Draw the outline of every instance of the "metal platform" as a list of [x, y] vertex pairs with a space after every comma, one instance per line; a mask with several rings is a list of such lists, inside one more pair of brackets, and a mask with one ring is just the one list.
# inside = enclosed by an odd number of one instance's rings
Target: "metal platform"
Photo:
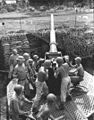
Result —
[[69, 114], [71, 119], [74, 120], [88, 120], [81, 112], [73, 101], [66, 103], [65, 106], [65, 111], [69, 113], [67, 114]]
[[81, 96], [81, 92], [79, 96], [78, 96], [76, 92], [76, 95], [72, 97], [72, 101], [69, 102], [65, 104], [65, 111], [69, 113], [67, 114], [69, 114], [71, 119], [74, 120], [87, 120], [94, 112], [94, 80], [93, 82], [94, 78], [94, 77], [88, 73], [86, 72], [85, 71], [84, 80], [81, 84], [81, 85], [86, 87], [88, 89], [88, 93], [84, 93], [84, 91]]
[[[82, 90], [82, 95], [80, 90], [80, 94], [76, 92], [75, 91], [75, 96], [72, 97], [72, 101], [65, 103], [65, 110], [61, 112], [62, 111], [55, 111], [54, 115], [57, 119], [57, 116], [61, 116], [61, 114], [65, 114], [65, 118], [67, 120], [88, 120], [88, 119], [94, 112], [94, 85], [93, 87], [94, 83], [93, 85], [94, 81], [93, 83], [94, 78], [93, 76], [86, 72], [85, 71], [84, 81], [82, 81], [81, 85], [87, 88], [88, 89], [88, 93], [87, 93], [83, 91]], [[60, 119], [60, 120], [64, 120], [64, 119]]]
[[[86, 72], [85, 71], [84, 81], [82, 81], [81, 85], [86, 87], [88, 89], [88, 93], [83, 92], [83, 93], [78, 96], [77, 92], [75, 92], [75, 96], [72, 96], [72, 101], [68, 102], [66, 102], [64, 106], [65, 106], [65, 110], [61, 111], [57, 110], [53, 112], [53, 115], [54, 117], [59, 119], [60, 120], [88, 120], [88, 119], [94, 112], [94, 80], [93, 82], [94, 78], [94, 77], [88, 73]], [[13, 86], [15, 86], [13, 82], [10, 82], [7, 88], [7, 97], [10, 102], [11, 96], [13, 93]], [[28, 110], [32, 107], [29, 105], [25, 104], [24, 106], [26, 106], [22, 109], [27, 110]], [[16, 85], [16, 82], [15, 83]]]
[[74, 103], [75, 103], [77, 107], [85, 117], [89, 117], [90, 115], [94, 113], [94, 96], [88, 95], [86, 94], [82, 96], [78, 96], [78, 97], [74, 99]]

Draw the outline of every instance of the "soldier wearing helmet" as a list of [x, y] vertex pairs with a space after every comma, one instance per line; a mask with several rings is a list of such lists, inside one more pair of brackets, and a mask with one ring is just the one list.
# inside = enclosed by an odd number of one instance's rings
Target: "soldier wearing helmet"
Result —
[[50, 120], [55, 120], [54, 116], [50, 113], [53, 113], [55, 111], [56, 107], [56, 96], [54, 94], [50, 93], [47, 95], [47, 104], [44, 104], [41, 109], [37, 117], [38, 117], [39, 120], [47, 120], [52, 119]]
[[37, 72], [38, 72], [38, 68], [36, 67], [38, 67], [38, 63], [39, 57], [38, 55], [33, 55], [33, 69]]
[[26, 62], [30, 57], [29, 53], [24, 53], [23, 56]]
[[46, 83], [48, 87], [49, 93], [52, 93], [56, 95], [57, 94], [56, 90], [57, 86], [56, 79], [54, 75], [54, 73], [56, 70], [56, 61], [54, 60], [55, 61], [47, 60], [46, 60], [44, 64], [44, 65], [47, 70], [46, 69], [47, 73], [47, 78]]
[[39, 114], [37, 116], [38, 120], [49, 120], [49, 119], [53, 120], [64, 119], [65, 116], [64, 115], [60, 116], [58, 117], [60, 118], [56, 118], [56, 113], [58, 109], [57, 106], [56, 102], [57, 98], [54, 94], [50, 93], [47, 95], [47, 103], [43, 105], [39, 111]]
[[25, 98], [23, 93], [24, 91], [24, 87], [20, 85], [16, 85], [14, 88], [14, 92], [15, 92], [13, 95], [11, 100], [10, 101], [10, 114], [12, 118], [12, 120], [20, 120], [20, 116], [24, 119], [26, 119], [26, 115], [30, 114], [30, 112], [28, 111], [23, 111], [21, 108], [23, 107], [23, 103], [22, 105], [23, 101], [25, 101], [32, 104], [32, 101], [29, 101], [29, 100]]
[[71, 80], [69, 74], [69, 67], [68, 63], [65, 63], [62, 65], [64, 69], [64, 71], [61, 83], [61, 93], [60, 98], [61, 96], [61, 102], [63, 103], [67, 101], [68, 99], [67, 98], [69, 98], [70, 101], [71, 99], [71, 97], [69, 91], [71, 83]]
[[68, 89], [67, 89], [70, 82], [70, 78], [68, 74], [69, 68], [69, 66], [66, 62], [65, 64], [62, 57], [58, 57], [57, 56], [56, 61], [58, 65], [58, 67], [56, 71], [56, 75], [55, 75], [57, 79], [57, 84], [58, 86], [57, 91], [60, 91], [58, 93], [59, 103], [60, 101], [59, 105], [60, 103], [60, 109], [64, 109], [64, 105], [63, 107], [64, 103], [65, 102], [66, 102], [67, 95]]
[[47, 102], [50, 106], [51, 105], [54, 103], [55, 103], [56, 99], [56, 96], [54, 94], [50, 93], [47, 95]]
[[48, 60], [44, 62], [44, 66], [41, 66], [39, 69], [36, 81], [35, 83], [36, 87], [36, 94], [34, 100], [33, 109], [35, 109], [36, 108], [37, 110], [40, 104], [41, 96], [44, 94], [45, 97], [48, 93], [48, 88], [45, 81], [46, 81], [47, 77], [47, 68], [50, 67], [51, 61], [48, 61]]
[[23, 56], [19, 56], [17, 60], [18, 62], [18, 64], [16, 65], [14, 69], [13, 75], [14, 79], [15, 77], [18, 78], [18, 83], [24, 86], [25, 84], [25, 82], [27, 78], [27, 69], [24, 63], [24, 57]]
[[45, 70], [46, 69], [50, 68], [51, 64], [51, 60], [45, 60], [44, 65]]
[[60, 97], [60, 93], [61, 89], [60, 91], [61, 87], [61, 81], [63, 76], [64, 70], [64, 68], [62, 66], [63, 62], [63, 58], [62, 57], [58, 57], [57, 56], [56, 61], [58, 65], [58, 66], [55, 73], [54, 74], [55, 78], [56, 76], [56, 83], [57, 87], [56, 88], [56, 94], [59, 98]]
[[17, 52], [17, 49], [13, 49], [12, 54], [9, 59], [9, 64], [10, 68], [9, 77], [11, 80], [13, 72], [15, 65], [16, 67], [17, 62], [16, 58], [17, 59], [19, 55]]
[[58, 66], [62, 66], [63, 62], [64, 62], [62, 57], [58, 57], [57, 56], [56, 61], [58, 65]]
[[24, 53], [23, 56], [25, 61], [24, 62], [27, 68], [29, 67], [28, 61], [30, 58], [30, 57], [29, 53]]
[[76, 68], [74, 72], [74, 76], [71, 76], [72, 84], [73, 82], [75, 86], [79, 84], [83, 79], [84, 75], [84, 69], [81, 63], [81, 57], [76, 57], [75, 60], [75, 64], [76, 62], [75, 68]]

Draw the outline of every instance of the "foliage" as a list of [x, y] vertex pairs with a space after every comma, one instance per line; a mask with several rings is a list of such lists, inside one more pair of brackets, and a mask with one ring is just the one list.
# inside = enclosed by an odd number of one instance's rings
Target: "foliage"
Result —
[[[56, 37], [58, 50], [62, 51], [63, 56], [64, 54], [68, 54], [70, 57], [74, 57], [79, 56], [84, 57], [92, 55], [94, 52], [94, 34], [89, 33], [85, 33], [85, 30], [86, 32], [87, 28], [77, 28], [79, 29], [74, 28], [70, 28], [66, 31], [68, 32], [65, 32], [61, 30], [62, 31], [57, 31], [56, 33]], [[41, 33], [43, 34], [37, 33], [40, 34], [41, 37], [49, 41], [50, 37], [50, 30], [49, 32]]]
[[79, 4], [80, 2], [80, 6], [82, 6], [88, 3], [87, 2], [86, 0], [31, 0], [33, 1], [29, 0], [29, 3], [32, 5], [43, 5], [52, 6], [59, 5], [63, 4], [69, 6], [70, 7], [74, 5], [75, 4]]
[[12, 12], [16, 10], [16, 5], [7, 5], [6, 8], [8, 12]]

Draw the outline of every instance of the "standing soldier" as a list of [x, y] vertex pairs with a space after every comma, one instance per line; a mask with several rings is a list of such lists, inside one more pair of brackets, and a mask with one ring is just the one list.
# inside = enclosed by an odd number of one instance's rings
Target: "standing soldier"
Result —
[[47, 95], [48, 93], [48, 88], [45, 81], [46, 81], [47, 77], [47, 73], [48, 74], [46, 70], [48, 69], [46, 68], [49, 68], [51, 64], [51, 61], [50, 60], [46, 60], [44, 63], [44, 66], [40, 67], [38, 74], [38, 76], [36, 80], [36, 84], [35, 82], [36, 86], [36, 94], [34, 99], [33, 110], [36, 109], [34, 110], [38, 110], [40, 103], [41, 97], [43, 94]]
[[57, 59], [58, 67], [56, 74], [56, 76], [60, 76], [59, 80], [60, 79], [61, 79], [60, 82], [61, 82], [60, 89], [60, 98], [61, 104], [60, 105], [60, 109], [64, 109], [64, 105], [63, 107], [64, 103], [65, 101], [66, 103], [67, 97], [69, 94], [69, 89], [71, 81], [71, 80], [68, 74], [69, 74], [69, 65], [66, 63], [63, 64], [63, 58], [62, 57], [58, 57]]
[[25, 60], [25, 64], [27, 65], [27, 62], [29, 58], [30, 60], [30, 56], [29, 53], [24, 53], [23, 56]]
[[15, 66], [16, 66], [18, 57], [20, 55], [17, 53], [17, 49], [13, 49], [12, 54], [9, 59], [9, 63], [10, 69], [9, 76], [10, 80], [12, 78], [12, 74]]
[[19, 56], [18, 59], [18, 63], [15, 67], [14, 69], [13, 76], [14, 77], [18, 78], [18, 83], [24, 86], [27, 79], [27, 71], [26, 67], [24, 63], [24, 57], [23, 56]]
[[38, 55], [34, 55], [33, 58], [33, 67], [36, 72], [38, 72], [37, 66], [38, 68], [38, 62], [39, 58]]
[[30, 57], [29, 53], [25, 53], [23, 54], [25, 67], [27, 68], [28, 71], [29, 66], [28, 59], [29, 61]]
[[58, 66], [55, 73], [54, 74], [56, 78], [56, 83], [55, 84], [57, 85], [56, 89], [56, 93], [58, 101], [59, 106], [61, 103], [60, 94], [61, 96], [61, 84], [64, 72], [64, 68], [62, 66], [63, 62], [64, 62], [62, 57], [58, 57], [57, 56], [56, 61], [58, 65]]

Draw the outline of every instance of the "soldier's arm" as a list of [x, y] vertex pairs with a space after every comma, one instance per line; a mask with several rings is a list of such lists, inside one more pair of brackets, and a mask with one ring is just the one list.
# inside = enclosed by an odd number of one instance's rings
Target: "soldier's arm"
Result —
[[17, 72], [17, 70], [18, 72], [17, 67], [15, 67], [13, 73], [13, 78], [17, 78], [18, 77]]
[[57, 69], [54, 73], [55, 78], [57, 78], [57, 77], [60, 73], [60, 69]]
[[21, 115], [24, 115], [28, 113], [23, 111], [19, 108], [19, 106], [18, 101], [15, 100], [14, 103], [14, 107], [15, 111]]
[[33, 104], [33, 101], [28, 100], [23, 94], [23, 99], [25, 102]]
[[53, 116], [53, 115], [50, 114], [49, 118], [52, 120], [56, 120], [55, 119]]
[[9, 65], [12, 65], [13, 63], [13, 56], [11, 55], [9, 59]]

